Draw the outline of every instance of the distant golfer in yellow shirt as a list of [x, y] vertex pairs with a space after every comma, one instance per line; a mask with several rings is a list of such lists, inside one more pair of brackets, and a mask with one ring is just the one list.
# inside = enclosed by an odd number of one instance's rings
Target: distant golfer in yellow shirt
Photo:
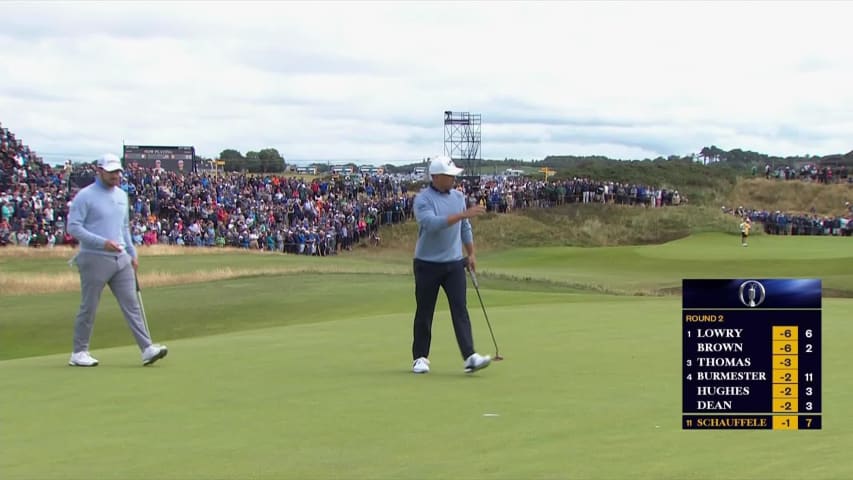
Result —
[[747, 240], [748, 240], [749, 233], [751, 226], [751, 222], [748, 217], [744, 217], [743, 221], [741, 222], [739, 226], [741, 233], [741, 239], [743, 248], [748, 246]]

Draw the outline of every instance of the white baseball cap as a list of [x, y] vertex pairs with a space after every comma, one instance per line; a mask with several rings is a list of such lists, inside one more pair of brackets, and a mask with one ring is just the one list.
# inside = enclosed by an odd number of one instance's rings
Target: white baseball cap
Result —
[[103, 169], [108, 172], [113, 172], [123, 170], [123, 168], [119, 159], [116, 155], [107, 153], [102, 156], [98, 159], [98, 167]]
[[456, 176], [462, 173], [463, 169], [456, 166], [450, 157], [442, 155], [433, 159], [430, 164], [428, 171], [429, 175], [447, 175]]

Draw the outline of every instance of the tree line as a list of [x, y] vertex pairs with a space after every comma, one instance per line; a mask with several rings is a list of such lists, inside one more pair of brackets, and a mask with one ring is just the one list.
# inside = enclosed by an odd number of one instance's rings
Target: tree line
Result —
[[284, 171], [286, 167], [286, 161], [276, 148], [266, 148], [258, 151], [248, 151], [244, 156], [240, 151], [233, 149], [226, 149], [221, 152], [218, 160], [224, 162], [222, 168], [226, 171], [245, 171], [255, 173], [276, 173]]
[[[653, 162], [658, 164], [662, 162], [695, 163], [702, 165], [724, 165], [737, 169], [748, 169], [752, 167], [762, 167], [768, 163], [774, 167], [785, 166], [793, 167], [808, 163], [835, 166], [846, 165], [853, 168], [853, 151], [846, 154], [837, 154], [822, 156], [805, 155], [780, 157], [738, 148], [726, 151], [714, 145], [703, 147], [698, 153], [681, 156], [677, 155], [641, 160], [632, 160], [628, 162]], [[512, 158], [479, 160], [479, 165], [482, 173], [502, 172], [505, 168], [533, 167], [537, 168], [548, 167], [559, 171], [582, 170], [592, 168], [597, 171], [610, 162], [625, 162], [625, 160], [593, 155], [589, 156], [553, 155], [540, 160], [528, 161]], [[276, 148], [265, 148], [258, 151], [248, 151], [245, 155], [235, 149], [224, 149], [217, 158], [225, 164], [220, 166], [226, 171], [245, 171], [255, 173], [273, 173], [285, 171], [287, 167], [285, 159]], [[420, 161], [402, 165], [385, 164], [380, 166], [388, 173], [409, 173], [416, 167], [426, 165], [427, 158]], [[329, 172], [332, 166], [327, 162], [315, 162], [308, 165], [315, 168], [319, 174]], [[358, 171], [358, 164], [350, 162], [337, 164], [351, 166], [354, 171]], [[202, 162], [210, 160], [201, 158]]]

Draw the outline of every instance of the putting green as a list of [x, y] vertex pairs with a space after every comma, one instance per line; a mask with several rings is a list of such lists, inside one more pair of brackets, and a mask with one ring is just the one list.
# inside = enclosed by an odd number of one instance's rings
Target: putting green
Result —
[[[848, 251], [801, 263], [799, 243], [785, 258], [796, 263], [741, 260], [727, 264], [706, 259], [705, 251], [733, 236], [707, 236], [659, 247], [518, 250], [481, 256], [481, 290], [505, 360], [473, 375], [463, 375], [444, 297], [439, 297], [429, 375], [410, 374], [411, 321], [414, 306], [412, 278], [400, 257], [381, 267], [373, 260], [373, 273], [352, 273], [361, 260], [347, 259], [333, 265], [348, 271], [258, 276], [145, 289], [145, 303], [153, 334], [171, 348], [168, 358], [144, 369], [112, 297], [104, 295], [91, 350], [102, 366], [88, 369], [66, 367], [73, 316], [78, 300], [74, 293], [0, 297], [0, 392], [0, 468], [3, 478], [182, 478], [665, 478], [830, 479], [847, 477], [853, 468], [848, 452], [853, 445], [853, 417], [845, 414], [853, 382], [848, 374], [846, 339], [853, 337], [852, 299], [825, 298], [823, 316], [823, 431], [681, 431], [681, 305], [679, 296], [606, 295], [581, 291], [582, 281], [629, 290], [634, 285], [680, 285], [681, 270], [697, 273], [696, 261], [708, 266], [707, 278], [765, 271], [832, 279], [839, 291], [853, 291]], [[473, 289], [468, 294], [478, 351], [492, 353], [493, 348]], [[195, 257], [171, 257], [172, 268], [198, 269]], [[221, 260], [219, 266], [238, 265], [240, 254]], [[289, 265], [293, 257], [268, 257], [267, 261]], [[746, 254], [751, 248], [731, 247], [731, 256]], [[46, 262], [43, 272], [62, 267]], [[696, 253], [692, 261], [683, 257], [688, 250]]]

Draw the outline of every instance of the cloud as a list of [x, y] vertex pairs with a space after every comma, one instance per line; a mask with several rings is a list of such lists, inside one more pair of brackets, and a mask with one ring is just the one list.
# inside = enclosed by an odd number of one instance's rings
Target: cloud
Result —
[[443, 151], [443, 111], [482, 113], [482, 155], [491, 158], [534, 158], [565, 154], [638, 158], [687, 154], [713, 144], [725, 149], [740, 148], [778, 155], [849, 152], [853, 129], [853, 49], [847, 48], [846, 19], [853, 18], [853, 2], [674, 3], [670, 2], [593, 3], [568, 2], [514, 3], [457, 2], [453, 4], [422, 2], [207, 2], [35, 2], [4, 5], [4, 14], [13, 19], [0, 33], [5, 55], [0, 65], [0, 120], [33, 148], [60, 162], [65, 154], [91, 156], [129, 144], [194, 144], [201, 155], [214, 156], [227, 147], [245, 151], [275, 146], [290, 160], [305, 162], [318, 159], [408, 163]]

